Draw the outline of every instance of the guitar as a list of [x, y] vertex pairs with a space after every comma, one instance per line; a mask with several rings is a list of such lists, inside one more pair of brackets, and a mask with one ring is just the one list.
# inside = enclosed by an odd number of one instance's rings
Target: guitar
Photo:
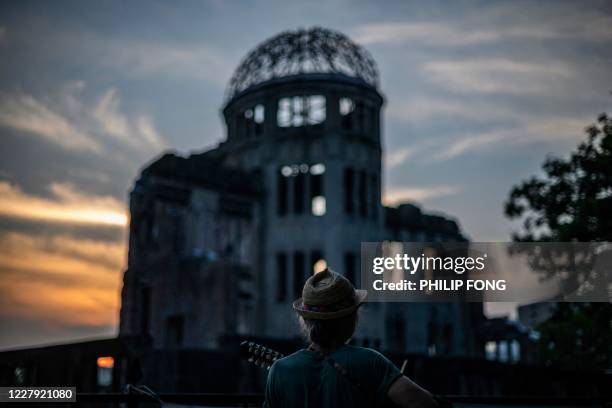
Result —
[[240, 343], [241, 354], [246, 358], [248, 362], [265, 369], [269, 370], [273, 363], [277, 360], [284, 357], [284, 354], [251, 341], [244, 341]]
[[[250, 363], [267, 370], [279, 359], [283, 358], [285, 355], [277, 351], [254, 342], [246, 340], [240, 343], [241, 355]], [[444, 398], [436, 395], [432, 395], [439, 408], [453, 408], [453, 404]], [[400, 372], [404, 375], [407, 365], [407, 360], [404, 360]], [[389, 408], [396, 407], [389, 399], [384, 406]]]

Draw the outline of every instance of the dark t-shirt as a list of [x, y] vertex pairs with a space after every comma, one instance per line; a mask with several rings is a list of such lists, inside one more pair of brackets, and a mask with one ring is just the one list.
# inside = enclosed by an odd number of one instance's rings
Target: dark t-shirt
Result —
[[308, 350], [301, 350], [277, 361], [271, 367], [267, 381], [264, 406], [269, 408], [290, 407], [318, 408], [379, 407], [386, 401], [387, 393], [390, 386], [401, 374], [398, 368], [379, 352], [371, 349], [345, 345], [330, 353], [329, 357], [346, 369], [348, 373], [349, 380], [328, 362], [323, 360], [318, 353]]

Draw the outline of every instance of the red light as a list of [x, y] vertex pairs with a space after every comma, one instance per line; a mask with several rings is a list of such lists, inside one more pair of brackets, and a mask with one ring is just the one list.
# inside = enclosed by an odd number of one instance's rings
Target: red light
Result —
[[110, 356], [105, 356], [103, 357], [98, 357], [97, 360], [97, 366], [103, 368], [113, 368], [114, 366], [114, 358]]

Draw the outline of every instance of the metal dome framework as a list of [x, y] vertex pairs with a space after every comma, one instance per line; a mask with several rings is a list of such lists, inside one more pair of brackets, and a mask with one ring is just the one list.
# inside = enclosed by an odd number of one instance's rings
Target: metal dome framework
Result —
[[288, 31], [280, 33], [264, 42], [248, 53], [235, 71], [230, 81], [227, 92], [226, 97], [230, 99], [247, 89], [269, 80], [302, 74], [317, 73], [329, 73], [342, 74], [359, 79], [374, 87], [378, 85], [378, 72], [374, 60], [366, 50], [352, 42], [348, 37], [341, 33], [320, 27], [316, 27], [306, 30]]

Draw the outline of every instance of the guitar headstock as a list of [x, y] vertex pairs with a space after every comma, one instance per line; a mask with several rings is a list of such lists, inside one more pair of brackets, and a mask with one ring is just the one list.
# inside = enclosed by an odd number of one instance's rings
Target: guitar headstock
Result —
[[274, 350], [251, 341], [243, 341], [240, 346], [242, 352], [247, 361], [260, 367], [267, 369], [269, 369], [274, 362], [284, 356], [284, 355]]

